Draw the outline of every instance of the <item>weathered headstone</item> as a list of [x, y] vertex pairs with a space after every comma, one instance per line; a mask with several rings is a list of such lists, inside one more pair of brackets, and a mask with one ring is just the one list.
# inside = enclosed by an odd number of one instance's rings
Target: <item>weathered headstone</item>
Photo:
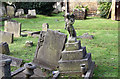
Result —
[[9, 47], [7, 43], [8, 42], [4, 42], [0, 43], [0, 53], [4, 54], [8, 54], [6, 55], [10, 54]]
[[19, 16], [20, 17], [22, 15], [24, 15], [24, 10], [22, 9], [18, 9], [16, 13], [15, 12], [15, 16]]
[[14, 35], [14, 37], [20, 37], [21, 35], [21, 23], [18, 22], [13, 20], [8, 20], [6, 21], [5, 22], [4, 27], [4, 31], [7, 32], [13, 33]]
[[50, 69], [56, 69], [58, 66], [58, 60], [60, 59], [61, 53], [59, 53], [63, 50], [64, 46], [67, 36], [64, 34], [57, 31], [48, 30], [47, 32], [43, 31], [40, 32], [40, 34], [37, 47], [35, 54], [35, 56], [33, 62], [34, 63], [39, 66]]
[[7, 59], [3, 60], [0, 59], [0, 79], [11, 79], [11, 70], [10, 69], [11, 59]]
[[32, 10], [28, 10], [28, 14], [30, 14], [32, 16], [36, 16], [36, 10], [34, 9]]
[[2, 60], [9, 59], [11, 59], [12, 60], [11, 65], [11, 66], [15, 66], [20, 67], [23, 63], [23, 59], [21, 59], [10, 56], [4, 54], [0, 54], [0, 58], [2, 58]]
[[0, 42], [14, 43], [13, 42], [13, 34], [12, 33], [4, 32], [0, 31]]
[[14, 17], [15, 8], [12, 6], [7, 6], [7, 15], [11, 17]]
[[42, 31], [46, 31], [50, 28], [49, 27], [48, 23], [43, 23], [42, 27]]

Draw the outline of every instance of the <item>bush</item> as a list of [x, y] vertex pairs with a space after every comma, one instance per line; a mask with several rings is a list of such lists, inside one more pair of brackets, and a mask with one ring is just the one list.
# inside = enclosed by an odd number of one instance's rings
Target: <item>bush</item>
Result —
[[27, 14], [29, 9], [35, 9], [37, 14], [39, 14], [50, 15], [54, 9], [53, 6], [55, 3], [56, 2], [16, 2], [15, 5], [16, 5], [16, 9], [20, 9], [20, 8], [24, 9], [25, 13], [26, 14]]
[[111, 4], [113, 3], [109, 2], [100, 2], [100, 5], [98, 9], [100, 12], [100, 16], [106, 18], [107, 18], [107, 16], [111, 7]]

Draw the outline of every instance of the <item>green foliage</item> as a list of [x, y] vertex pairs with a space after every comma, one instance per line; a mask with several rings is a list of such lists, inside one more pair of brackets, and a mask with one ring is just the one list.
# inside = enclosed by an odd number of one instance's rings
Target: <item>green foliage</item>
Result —
[[37, 14], [39, 14], [50, 15], [54, 9], [53, 6], [55, 2], [16, 2], [15, 5], [16, 5], [16, 9], [20, 9], [20, 8], [24, 9], [25, 13], [27, 14], [29, 9], [35, 9]]
[[80, 8], [84, 8], [88, 11], [89, 10], [88, 6], [84, 6], [83, 5], [79, 6], [76, 6], [75, 9], [83, 10]]
[[112, 3], [110, 2], [100, 2], [100, 5], [98, 9], [100, 12], [100, 16], [106, 18], [107, 18], [107, 16], [108, 14]]

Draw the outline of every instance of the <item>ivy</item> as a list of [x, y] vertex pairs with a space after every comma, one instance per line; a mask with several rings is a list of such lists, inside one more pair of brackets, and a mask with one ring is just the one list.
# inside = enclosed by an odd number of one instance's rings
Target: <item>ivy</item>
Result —
[[107, 18], [107, 16], [111, 7], [111, 4], [113, 3], [109, 2], [100, 2], [100, 7], [99, 5], [98, 9], [100, 12], [100, 16], [104, 18]]

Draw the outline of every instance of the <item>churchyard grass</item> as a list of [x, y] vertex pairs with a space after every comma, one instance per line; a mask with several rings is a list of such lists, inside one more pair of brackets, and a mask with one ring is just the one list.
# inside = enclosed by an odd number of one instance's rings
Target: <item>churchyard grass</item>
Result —
[[[101, 17], [87, 17], [87, 19], [85, 20], [76, 20], [74, 26], [75, 29], [77, 33], [77, 36], [79, 36], [86, 32], [92, 35], [94, 35], [94, 39], [90, 40], [91, 39], [78, 39], [81, 40], [82, 46], [86, 46], [87, 51], [88, 53], [92, 53], [92, 60], [95, 61], [96, 67], [94, 71], [93, 77], [117, 77], [118, 75], [118, 21], [114, 21], [109, 19], [99, 18]], [[49, 24], [49, 28], [53, 30], [58, 30], [64, 33], [68, 34], [66, 30], [64, 30], [65, 22], [64, 23], [63, 13], [59, 13], [61, 14], [55, 14], [52, 16], [37, 15], [37, 18], [29, 19], [17, 18], [13, 18], [13, 20], [15, 20], [21, 23], [22, 23], [22, 30], [37, 31], [43, 30], [42, 29], [42, 25], [43, 23], [47, 23]], [[10, 50], [11, 54], [9, 55], [19, 58], [24, 59], [25, 62], [30, 62], [33, 60], [38, 40], [38, 38], [28, 37], [20, 37], [18, 38], [14, 38], [14, 43], [10, 44], [9, 45]], [[29, 47], [25, 47], [25, 42], [28, 41], [33, 41], [34, 45], [35, 46]], [[3, 32], [4, 28], [2, 27], [0, 27], [0, 31], [1, 29]], [[17, 68], [12, 67], [12, 71], [13, 70]]]

